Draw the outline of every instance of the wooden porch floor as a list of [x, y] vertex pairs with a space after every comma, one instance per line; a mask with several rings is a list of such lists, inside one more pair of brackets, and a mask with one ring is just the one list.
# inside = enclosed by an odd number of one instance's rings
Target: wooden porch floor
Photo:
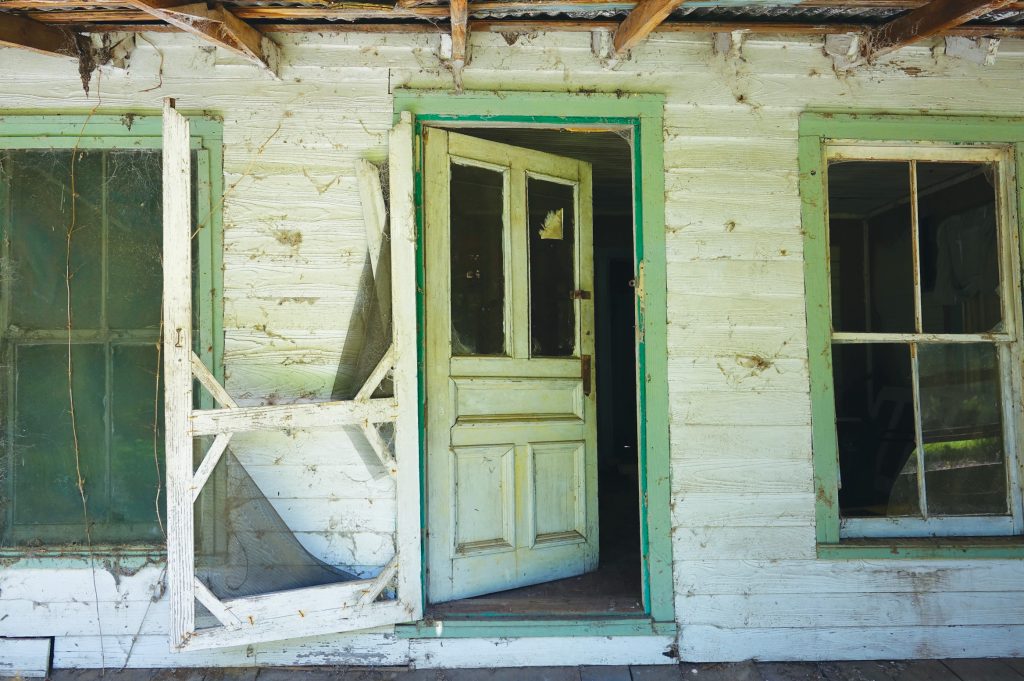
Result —
[[631, 666], [503, 668], [426, 670], [334, 668], [279, 668], [126, 670], [121, 671], [79, 670], [57, 670], [49, 677], [55, 681], [680, 681], [684, 679], [696, 681], [1024, 681], [1024, 659], [959, 659], [951, 660], [827, 662], [819, 663], [772, 663], [750, 662], [719, 664], [696, 664], [682, 663], [672, 666]]

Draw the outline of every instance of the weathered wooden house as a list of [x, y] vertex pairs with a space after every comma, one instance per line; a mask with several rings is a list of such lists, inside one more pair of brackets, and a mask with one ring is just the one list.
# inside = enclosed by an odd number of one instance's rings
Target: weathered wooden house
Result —
[[2, 0], [0, 17], [0, 670], [43, 674], [47, 668], [313, 664], [469, 666], [1024, 655], [1024, 562], [1021, 257], [1024, 167], [1024, 2], [967, 0], [628, 0], [402, 0], [398, 2], [118, 0]]

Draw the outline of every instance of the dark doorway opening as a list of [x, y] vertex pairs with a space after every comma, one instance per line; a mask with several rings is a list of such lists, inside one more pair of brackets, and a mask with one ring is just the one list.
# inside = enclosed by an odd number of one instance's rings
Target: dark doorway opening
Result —
[[581, 576], [429, 606], [428, 617], [471, 616], [481, 614], [532, 615], [636, 615], [644, 612], [642, 593], [636, 379], [637, 375], [635, 323], [632, 154], [629, 133], [605, 130], [581, 131], [529, 128], [458, 128], [458, 133], [586, 161], [592, 164], [593, 188], [595, 343], [595, 378], [597, 387], [600, 557], [597, 569]]

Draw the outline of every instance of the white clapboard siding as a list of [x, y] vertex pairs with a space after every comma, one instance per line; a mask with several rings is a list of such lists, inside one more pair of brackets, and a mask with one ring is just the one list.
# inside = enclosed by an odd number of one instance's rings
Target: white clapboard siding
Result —
[[768, 594], [831, 593], [866, 594], [988, 591], [993, 592], [1011, 592], [1017, 590], [1024, 579], [1024, 566], [1019, 561], [1005, 560], [960, 561], [954, 560], [915, 561], [911, 560], [887, 561], [848, 560], [844, 561], [760, 560], [712, 561], [691, 562], [678, 586], [680, 591], [691, 591], [706, 594]]
[[[1024, 567], [1013, 561], [828, 561], [815, 559], [804, 287], [796, 138], [799, 113], [806, 108], [961, 112], [1018, 115], [1024, 105], [1024, 40], [1003, 40], [994, 66], [980, 66], [942, 55], [941, 41], [925, 41], [849, 74], [836, 74], [819, 38], [747, 37], [740, 60], [713, 53], [711, 34], [655, 33], [612, 71], [591, 53], [591, 36], [584, 33], [522, 35], [511, 47], [500, 34], [472, 34], [473, 61], [464, 72], [465, 88], [608, 92], [640, 90], [666, 95], [664, 141], [673, 543], [681, 656], [693, 660], [1022, 655]], [[357, 161], [386, 159], [394, 87], [451, 88], [451, 76], [437, 57], [438, 34], [282, 34], [282, 81], [268, 80], [256, 68], [184, 34], [155, 33], [138, 42], [128, 71], [104, 69], [89, 99], [82, 92], [76, 63], [0, 47], [0, 97], [9, 110], [90, 111], [100, 91], [104, 111], [153, 110], [163, 96], [177, 96], [180, 111], [211, 111], [224, 120], [226, 389], [244, 405], [328, 398], [338, 379], [349, 382], [364, 333], [355, 314], [367, 254], [355, 168]], [[9, 632], [28, 617], [40, 635], [54, 636], [54, 666], [141, 666], [339, 664], [491, 665], [499, 654], [504, 664], [562, 664], [663, 662], [670, 638], [490, 641], [405, 641], [381, 632], [185, 654], [169, 654], [158, 594], [161, 566], [97, 571], [95, 582], [84, 561], [78, 569], [19, 568], [0, 572], [0, 611], [23, 613], [0, 622]], [[369, 578], [395, 554], [394, 482], [368, 467], [352, 438], [343, 431], [238, 434], [231, 444], [301, 545], [325, 561]], [[95, 636], [97, 600], [106, 639]], [[63, 603], [74, 609], [74, 618], [61, 618]]]
[[703, 625], [684, 626], [679, 633], [679, 654], [683, 659], [698, 660], [740, 661], [750, 659], [780, 661], [803, 660], [952, 658], [974, 658], [1024, 655], [1024, 626], [921, 626], [889, 627], [880, 619], [875, 625], [858, 628], [742, 628], [732, 629]]
[[773, 423], [753, 426], [736, 427], [729, 425], [701, 425], [689, 424], [674, 437], [673, 443], [677, 450], [673, 460], [679, 462], [691, 460], [704, 461], [712, 459], [726, 461], [752, 458], [797, 459], [810, 463], [811, 459], [811, 445], [809, 431]]
[[[816, 552], [816, 543], [814, 528], [810, 526], [788, 527], [686, 527], [676, 526], [673, 532], [673, 549], [677, 562], [676, 575], [687, 574], [690, 568], [690, 561], [725, 561], [745, 559], [771, 560], [796, 559], [814, 560]], [[677, 607], [678, 617], [686, 622], [689, 615], [685, 608]]]
[[[515, 639], [415, 639], [410, 642], [410, 655], [412, 663], [418, 668], [470, 668], [490, 666], [488, 660], [500, 659], [502, 665], [511, 667], [536, 666], [621, 665], [627, 664], [640, 665], [665, 664], [673, 660], [666, 656], [675, 639], [669, 636], [582, 637], [575, 639], [568, 646], [565, 639], [532, 637]], [[494, 657], [494, 649], [500, 650], [500, 657]]]
[[52, 641], [46, 638], [0, 638], [0, 677], [27, 678], [42, 678], [48, 676]]
[[873, 626], [880, 622], [892, 627], [907, 626], [961, 626], [995, 624], [1014, 625], [1024, 620], [1024, 599], [1013, 599], [1010, 603], [1000, 592], [869, 594], [826, 594], [806, 592], [799, 594], [705, 595], [683, 596], [679, 606], [685, 610], [688, 623], [728, 628], [832, 628]]

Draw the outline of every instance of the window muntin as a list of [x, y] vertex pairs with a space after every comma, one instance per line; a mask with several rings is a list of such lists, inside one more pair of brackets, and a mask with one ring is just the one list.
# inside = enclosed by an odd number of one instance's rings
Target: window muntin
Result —
[[876, 147], [845, 145], [828, 148], [827, 187], [833, 373], [839, 476], [840, 536], [896, 536], [1011, 533], [1020, 519], [1020, 496], [1015, 461], [1018, 406], [1005, 396], [1016, 394], [1018, 352], [1014, 321], [1016, 267], [1005, 198], [1006, 162], [1003, 150], [982, 148]]

